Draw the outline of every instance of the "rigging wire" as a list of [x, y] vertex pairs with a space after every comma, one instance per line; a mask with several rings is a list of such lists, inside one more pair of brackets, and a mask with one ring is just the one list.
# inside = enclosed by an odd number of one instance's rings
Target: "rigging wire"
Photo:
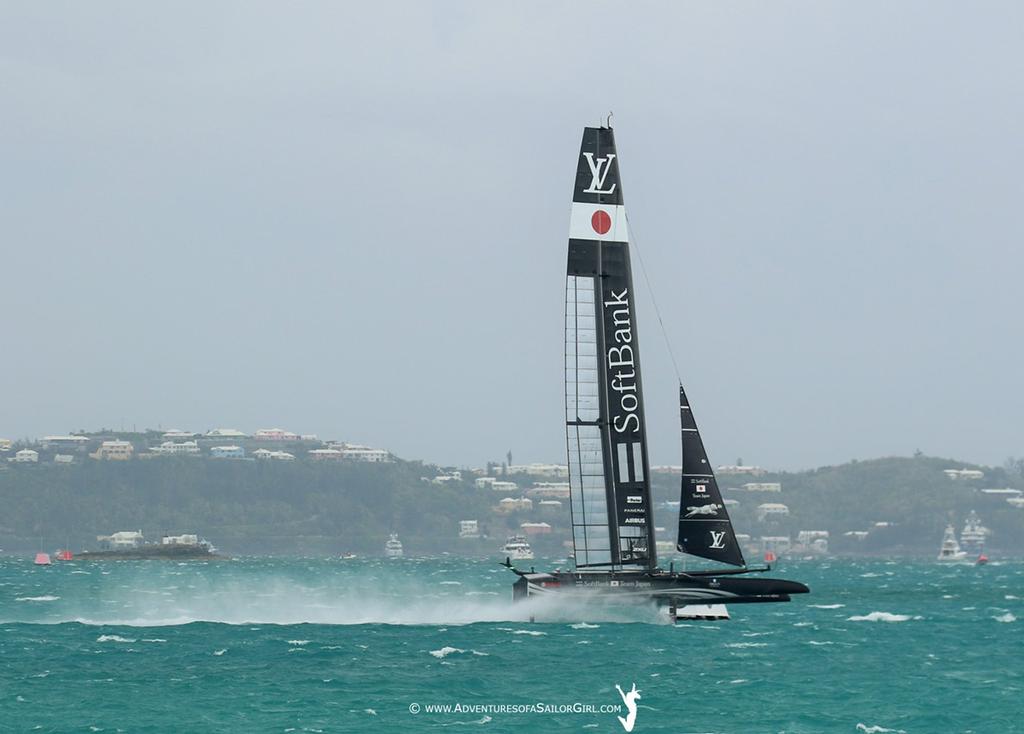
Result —
[[678, 365], [661, 313], [655, 293], [650, 281], [636, 234], [627, 212], [625, 216], [627, 224], [630, 242], [637, 254], [646, 287], [651, 299], [661, 331], [677, 380], [681, 387], [682, 382]]

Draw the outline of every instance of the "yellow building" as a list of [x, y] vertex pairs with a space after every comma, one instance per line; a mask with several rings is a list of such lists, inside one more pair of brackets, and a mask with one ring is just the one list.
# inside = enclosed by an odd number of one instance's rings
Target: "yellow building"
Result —
[[117, 460], [124, 461], [132, 458], [134, 447], [129, 441], [111, 440], [103, 441], [99, 448], [93, 453], [89, 455], [96, 460]]

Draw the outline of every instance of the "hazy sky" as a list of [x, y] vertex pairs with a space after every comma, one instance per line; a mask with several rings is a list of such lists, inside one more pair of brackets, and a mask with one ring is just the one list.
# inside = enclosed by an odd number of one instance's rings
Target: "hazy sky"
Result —
[[[15, 438], [97, 427], [277, 427], [384, 446], [404, 457], [471, 465], [494, 459], [563, 461], [562, 317], [568, 210], [581, 130], [613, 109], [627, 208], [712, 461], [796, 468], [916, 450], [993, 464], [1024, 452], [1024, 293], [1024, 144], [1024, 11], [1021, 4], [928, 2], [825, 3], [189, 3], [6, 3], [0, 18], [0, 436]], [[679, 463], [675, 377], [635, 261], [652, 463]]]

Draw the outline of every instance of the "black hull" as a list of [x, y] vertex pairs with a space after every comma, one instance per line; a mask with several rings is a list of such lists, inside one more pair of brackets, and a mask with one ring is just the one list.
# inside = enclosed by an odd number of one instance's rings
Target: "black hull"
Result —
[[569, 572], [537, 573], [515, 572], [521, 576], [513, 585], [513, 599], [517, 601], [527, 598], [568, 594], [577, 596], [598, 595], [602, 600], [653, 601], [660, 605], [675, 606], [693, 604], [725, 604], [786, 602], [795, 594], [809, 593], [809, 588], [802, 583], [780, 579], [743, 577], [739, 574], [707, 575], [656, 571], [576, 573]]

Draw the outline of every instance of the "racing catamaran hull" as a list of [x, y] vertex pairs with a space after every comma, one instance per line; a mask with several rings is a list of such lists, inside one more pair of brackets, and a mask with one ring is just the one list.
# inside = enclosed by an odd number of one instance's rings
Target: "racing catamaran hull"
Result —
[[789, 601], [792, 594], [808, 593], [809, 589], [804, 584], [780, 579], [718, 576], [703, 577], [680, 572], [666, 571], [591, 573], [558, 572], [542, 573], [517, 571], [520, 577], [513, 586], [513, 599], [520, 600], [532, 597], [571, 594], [583, 597], [598, 595], [606, 598], [651, 601], [666, 605], [673, 602], [678, 605], [697, 604], [733, 604]]

